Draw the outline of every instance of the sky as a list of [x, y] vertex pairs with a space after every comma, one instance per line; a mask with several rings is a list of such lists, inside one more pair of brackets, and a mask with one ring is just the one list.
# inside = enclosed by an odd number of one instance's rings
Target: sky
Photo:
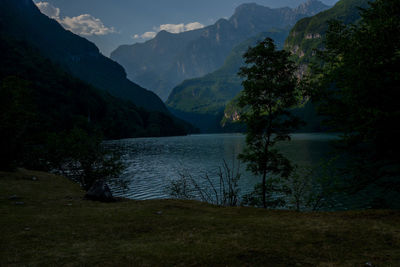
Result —
[[[65, 28], [95, 43], [104, 55], [109, 56], [110, 52], [123, 44], [132, 44], [138, 42], [143, 42], [154, 37], [158, 31], [165, 30], [175, 33], [199, 28], [213, 24], [220, 18], [228, 18], [233, 14], [236, 7], [241, 4], [252, 2], [273, 8], [288, 6], [295, 7], [307, 0], [200, 0], [78, 0], [33, 0], [43, 13], [56, 20]], [[339, 0], [320, 0], [325, 4], [333, 5]]]

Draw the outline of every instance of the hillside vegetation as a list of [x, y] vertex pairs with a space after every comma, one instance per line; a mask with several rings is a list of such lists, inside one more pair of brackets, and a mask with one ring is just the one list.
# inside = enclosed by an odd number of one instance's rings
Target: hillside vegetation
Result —
[[127, 79], [125, 71], [122, 66], [102, 55], [94, 44], [83, 38], [65, 29], [54, 20], [41, 13], [32, 0], [1, 0], [2, 7], [0, 10], [0, 31], [15, 39], [26, 41], [39, 50], [41, 54], [52, 61], [65, 71], [97, 88], [106, 91], [112, 95], [119, 98], [130, 101], [137, 106], [154, 111], [168, 112], [162, 101], [153, 93], [141, 87]]
[[328, 22], [331, 20], [339, 20], [346, 24], [356, 23], [360, 18], [360, 8], [367, 8], [369, 0], [340, 0], [331, 8], [321, 12], [313, 16], [301, 19], [296, 24], [292, 29], [288, 37], [285, 42], [285, 49], [290, 50], [295, 56], [296, 63], [307, 64], [311, 62], [315, 59], [315, 54], [314, 49], [322, 49], [324, 41], [325, 34], [328, 29]]
[[289, 31], [280, 29], [271, 29], [246, 40], [233, 48], [229, 55], [226, 59], [223, 66], [217, 70], [202, 77], [186, 80], [173, 89], [166, 103], [170, 110], [179, 117], [191, 123], [205, 132], [219, 132], [230, 129], [222, 129], [221, 122], [226, 105], [242, 90], [242, 79], [236, 74], [244, 63], [243, 56], [247, 49], [266, 37], [270, 37], [274, 39], [279, 47], [283, 47], [284, 41]]
[[[86, 125], [103, 132], [105, 138], [112, 139], [145, 136], [176, 135], [187, 133], [184, 128], [186, 124], [175, 121], [164, 113], [155, 111], [151, 112], [136, 106], [131, 102], [118, 99], [70, 75], [41, 55], [39, 51], [25, 42], [15, 40], [0, 34], [0, 47], [3, 52], [0, 56], [0, 91], [2, 95], [1, 104], [1, 129], [6, 126], [4, 119], [8, 116], [10, 124], [9, 128], [18, 123], [24, 123], [26, 127], [35, 132], [58, 132]], [[29, 113], [29, 120], [24, 121], [14, 112], [22, 112]]]
[[171, 108], [186, 112], [190, 112], [202, 114], [211, 114], [215, 115], [219, 113], [231, 99], [232, 99], [242, 90], [241, 79], [237, 74], [240, 68], [244, 63], [243, 55], [247, 49], [266, 37], [273, 38], [279, 47], [283, 47], [284, 40], [287, 36], [287, 30], [279, 30], [277, 29], [258, 34], [257, 36], [250, 38], [233, 48], [222, 67], [215, 71], [202, 77], [188, 80], [185, 81], [173, 89], [166, 103]]

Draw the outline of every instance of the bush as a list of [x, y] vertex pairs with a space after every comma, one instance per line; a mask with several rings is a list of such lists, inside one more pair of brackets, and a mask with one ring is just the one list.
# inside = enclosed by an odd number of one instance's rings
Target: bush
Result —
[[102, 138], [99, 134], [90, 135], [85, 131], [79, 128], [75, 128], [68, 133], [56, 134], [49, 135], [47, 147], [47, 160], [49, 167], [56, 172], [60, 172], [64, 175], [70, 177], [80, 183], [85, 190], [88, 190], [96, 180], [113, 178], [119, 175], [124, 168], [120, 160], [120, 156], [115, 151], [107, 150], [102, 146]]
[[222, 167], [219, 167], [216, 175], [219, 179], [215, 181], [206, 173], [196, 179], [187, 171], [181, 172], [179, 174], [179, 178], [171, 181], [170, 185], [166, 188], [169, 195], [175, 198], [188, 200], [195, 199], [221, 206], [237, 206], [240, 204], [239, 197], [239, 190], [238, 182], [240, 178], [240, 165], [237, 169], [234, 164], [231, 169], [224, 159]]
[[303, 210], [307, 210], [316, 211], [325, 208], [334, 208], [337, 204], [335, 200], [335, 197], [339, 191], [340, 187], [338, 179], [337, 168], [334, 167], [335, 158], [322, 163], [321, 163], [321, 164], [314, 168], [296, 166], [294, 171], [290, 177], [283, 182], [283, 185], [286, 189], [287, 207], [294, 209], [298, 211]]

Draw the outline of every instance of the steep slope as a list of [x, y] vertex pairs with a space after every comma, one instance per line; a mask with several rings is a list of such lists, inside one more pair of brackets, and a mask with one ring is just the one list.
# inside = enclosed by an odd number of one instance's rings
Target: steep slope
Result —
[[115, 60], [125, 67], [129, 78], [157, 93], [161, 98], [165, 100], [174, 86], [186, 79], [202, 76], [215, 70], [222, 66], [226, 58], [234, 46], [255, 35], [273, 28], [287, 28], [292, 26], [301, 18], [313, 15], [329, 7], [316, 0], [310, 0], [294, 9], [286, 8], [273, 9], [255, 4], [244, 4], [238, 7], [230, 19], [220, 19], [213, 25], [197, 30], [176, 34], [169, 33], [162, 31], [153, 39], [141, 44], [127, 45], [119, 47], [111, 54], [111, 58]]
[[293, 53], [295, 60], [303, 66], [303, 72], [305, 69], [307, 64], [311, 62], [315, 59], [315, 54], [314, 49], [319, 49], [323, 48], [323, 42], [326, 30], [328, 29], [328, 21], [335, 19], [343, 22], [346, 24], [353, 23], [360, 19], [359, 8], [367, 8], [369, 0], [341, 0], [335, 4], [335, 6], [314, 16], [302, 19], [296, 23], [296, 24], [292, 29], [285, 43], [285, 49], [289, 50]]
[[[322, 49], [324, 40], [325, 33], [328, 28], [328, 21], [335, 19], [342, 21], [347, 24], [356, 22], [360, 18], [359, 11], [359, 7], [364, 8], [368, 7], [368, 0], [340, 0], [334, 7], [310, 17], [299, 20], [290, 32], [289, 36], [285, 42], [285, 49], [291, 51], [293, 55], [293, 59], [300, 65], [300, 75], [303, 75], [306, 70], [309, 63], [316, 62], [319, 60], [315, 57], [315, 49]], [[294, 113], [307, 123], [299, 131], [313, 132], [327, 130], [322, 124], [322, 118], [317, 115], [314, 104], [307, 101], [304, 105], [293, 110]], [[226, 126], [233, 127], [231, 123], [238, 119], [239, 114], [235, 99], [227, 105], [224, 114], [224, 122]], [[240, 124], [234, 127], [240, 127]]]
[[221, 68], [200, 78], [186, 80], [182, 83], [173, 89], [166, 103], [172, 112], [178, 116], [192, 123], [204, 131], [217, 131], [220, 127], [221, 115], [227, 103], [235, 97], [242, 89], [241, 80], [237, 75], [238, 70], [244, 63], [242, 56], [249, 46], [253, 46], [256, 42], [268, 37], [274, 39], [278, 47], [282, 48], [285, 39], [289, 31], [283, 30], [276, 30], [263, 33], [249, 39], [236, 46], [232, 51]]
[[191, 41], [195, 40], [201, 36], [202, 32], [201, 30], [194, 30], [178, 34], [174, 34], [164, 31], [159, 32], [155, 38], [144, 43], [139, 43], [132, 45], [123, 45], [119, 47], [111, 53], [111, 58], [123, 66], [128, 71], [128, 78], [137, 82], [146, 88], [150, 88], [164, 100], [168, 97], [169, 92], [164, 88], [173, 88], [179, 78], [175, 77], [168, 77], [168, 73], [172, 67], [173, 62], [175, 62], [177, 54], [185, 49], [185, 48]]
[[[4, 36], [0, 29], [0, 71], [1, 117], [3, 123], [10, 123], [9, 127], [1, 125], [2, 129], [10, 129], [17, 123], [23, 123], [30, 131], [29, 135], [36, 138], [49, 133], [56, 133], [70, 130], [75, 127], [101, 131], [105, 138], [112, 139], [146, 136], [182, 135], [186, 133], [184, 126], [178, 124], [169, 116], [163, 112], [155, 111], [150, 112], [137, 107], [133, 103], [116, 98], [70, 75], [41, 55], [39, 51], [23, 41], [17, 41], [11, 38]], [[18, 116], [12, 115], [22, 112], [29, 113], [29, 120], [18, 121]], [[7, 139], [4, 132], [1, 132], [2, 140]], [[9, 104], [15, 100], [15, 104]], [[8, 107], [14, 107], [14, 111]]]
[[167, 112], [167, 109], [160, 99], [153, 93], [135, 84], [127, 79], [124, 69], [118, 64], [100, 54], [98, 48], [92, 43], [70, 32], [65, 30], [55, 21], [42, 14], [31, 0], [0, 0], [1, 5], [0, 14], [0, 29], [11, 36], [18, 39], [25, 40], [37, 47], [43, 55], [49, 58], [73, 75], [98, 88], [104, 90], [117, 97], [131, 101], [138, 106], [151, 110]]

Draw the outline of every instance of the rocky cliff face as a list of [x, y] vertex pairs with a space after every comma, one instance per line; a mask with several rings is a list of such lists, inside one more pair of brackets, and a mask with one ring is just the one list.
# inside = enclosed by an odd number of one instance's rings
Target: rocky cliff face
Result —
[[274, 31], [261, 33], [254, 37], [248, 39], [233, 48], [222, 67], [215, 71], [199, 78], [189, 79], [184, 81], [173, 89], [166, 103], [170, 110], [180, 117], [190, 122], [205, 132], [217, 132], [222, 130], [220, 122], [223, 116], [225, 107], [242, 89], [241, 84], [242, 80], [237, 74], [240, 67], [244, 65], [243, 55], [250, 46], [254, 46], [257, 42], [269, 37], [273, 39], [279, 48], [283, 48], [284, 41], [288, 34], [287, 30]]
[[186, 79], [202, 76], [215, 70], [222, 66], [226, 58], [234, 46], [259, 33], [275, 28], [288, 28], [292, 26], [300, 19], [328, 8], [329, 7], [316, 0], [311, 0], [294, 9], [286, 8], [273, 9], [255, 4], [244, 4], [238, 7], [231, 18], [218, 20], [215, 24], [202, 29], [176, 34], [161, 32], [153, 39], [141, 44], [127, 45], [119, 47], [111, 54], [111, 58], [115, 60], [124, 66], [130, 79], [155, 92], [165, 101], [174, 86]]
[[360, 18], [359, 13], [359, 7], [366, 8], [368, 5], [368, 0], [340, 0], [334, 7], [310, 17], [304, 18], [298, 21], [291, 31], [285, 43], [285, 49], [289, 50], [293, 54], [295, 59], [301, 66], [299, 76], [301, 76], [306, 72], [308, 63], [318, 60], [315, 57], [317, 49], [323, 49], [323, 44], [326, 32], [328, 28], [328, 21], [335, 19], [343, 22], [346, 24], [355, 22]]

